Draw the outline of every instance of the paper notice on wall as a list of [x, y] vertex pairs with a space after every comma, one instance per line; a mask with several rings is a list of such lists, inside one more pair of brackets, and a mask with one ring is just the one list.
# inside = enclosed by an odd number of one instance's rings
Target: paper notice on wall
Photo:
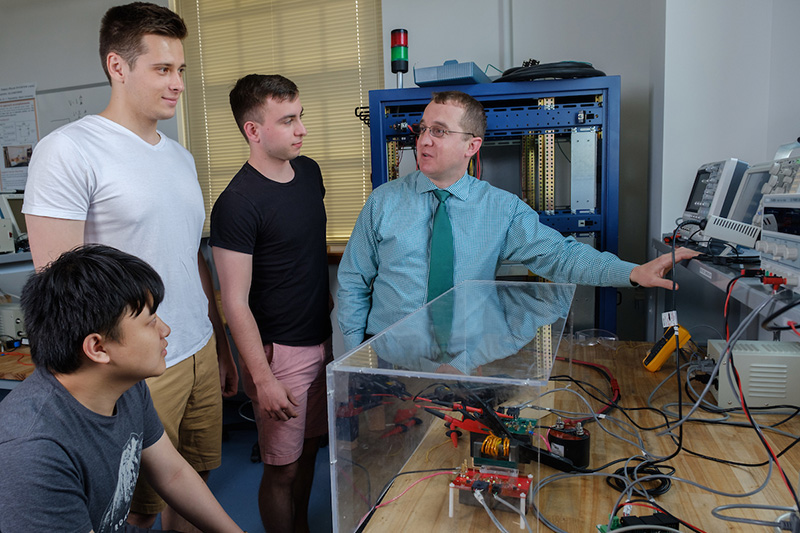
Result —
[[35, 97], [36, 84], [26, 84], [16, 86], [0, 87], [0, 154], [0, 190], [5, 191], [24, 190], [27, 179], [27, 168], [34, 148], [39, 139], [37, 128]]

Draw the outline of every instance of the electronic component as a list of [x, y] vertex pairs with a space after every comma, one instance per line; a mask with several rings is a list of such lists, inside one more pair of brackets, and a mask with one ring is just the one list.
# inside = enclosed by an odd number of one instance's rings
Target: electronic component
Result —
[[408, 72], [408, 32], [404, 29], [393, 29], [391, 32], [391, 71], [397, 74], [397, 88], [403, 88], [403, 73]]
[[[744, 395], [749, 407], [766, 407], [778, 405], [800, 405], [800, 391], [795, 384], [796, 376], [800, 375], [800, 343], [793, 342], [760, 341], [740, 340], [733, 347], [732, 353], [735, 366], [740, 378]], [[717, 386], [711, 388], [719, 407], [728, 408], [740, 408], [739, 390], [732, 390], [726, 374], [728, 369], [721, 368]], [[708, 344], [708, 356], [718, 361], [726, 345], [726, 341], [709, 339]]]
[[[536, 421], [532, 419], [523, 419], [498, 412], [487, 413], [484, 409], [480, 409], [453, 404], [453, 410], [461, 412], [460, 419], [436, 408], [424, 407], [425, 411], [444, 420], [447, 434], [456, 446], [462, 429], [469, 432], [471, 456], [475, 464], [492, 465], [503, 467], [515, 467], [517, 463], [530, 463], [536, 461], [562, 471], [569, 472], [581, 469], [569, 459], [535, 445], [533, 430], [536, 426]], [[517, 431], [524, 427], [526, 434], [514, 433], [514, 424], [518, 424]], [[487, 436], [500, 440], [487, 440]], [[506, 435], [499, 438], [494, 434]]]
[[571, 422], [564, 423], [560, 419], [559, 422], [548, 431], [547, 438], [552, 452], [571, 461], [576, 467], [583, 468], [588, 467], [590, 460], [590, 434], [588, 430], [584, 429], [580, 421], [576, 424]]
[[800, 169], [800, 158], [788, 158], [758, 164], [751, 167], [746, 171], [729, 212], [726, 218], [736, 221], [755, 225], [760, 227], [762, 214], [761, 207], [762, 197], [766, 194], [779, 194], [800, 192], [800, 177], [798, 173]]
[[447, 60], [440, 66], [418, 68], [414, 67], [414, 81], [419, 87], [426, 86], [461, 85], [466, 84], [488, 83], [492, 80], [473, 62], [459, 62], [455, 60]]
[[520, 462], [518, 444], [507, 437], [498, 437], [490, 434], [486, 435], [470, 432], [471, 450], [471, 455], [476, 466], [483, 465], [491, 465], [511, 468], [515, 467]]
[[9, 253], [15, 251], [15, 245], [14, 232], [11, 220], [5, 219], [0, 219], [0, 253]]
[[760, 240], [755, 247], [761, 254], [761, 269], [775, 276], [785, 278], [788, 286], [800, 293], [800, 194], [771, 194], [763, 196], [763, 226]]
[[689, 224], [680, 228], [678, 236], [684, 239], [692, 238], [694, 240], [703, 241], [704, 237], [699, 225], [700, 221], [715, 216], [727, 217], [729, 211], [739, 188], [743, 176], [748, 167], [748, 163], [732, 158], [726, 160], [705, 164], [698, 169], [695, 178], [683, 217], [683, 222], [694, 221], [698, 224]]
[[23, 314], [19, 303], [9, 303], [7, 304], [0, 304], [0, 335], [15, 339], [19, 339], [27, 337], [24, 324]]
[[597, 524], [596, 529], [601, 533], [607, 533], [616, 529], [620, 528], [620, 518], [614, 515], [611, 519], [611, 525], [610, 530], [607, 524]]
[[679, 530], [680, 522], [674, 517], [665, 513], [658, 512], [648, 516], [624, 516], [620, 518], [620, 527], [633, 526], [643, 526], [636, 529], [636, 531], [643, 533], [662, 531], [662, 529], [647, 529], [647, 525], [658, 526]]
[[[643, 361], [645, 368], [652, 372], [658, 371], [663, 365], [667, 358], [675, 352], [676, 348], [675, 330], [673, 326], [665, 329], [663, 336], [651, 349]], [[678, 324], [678, 335], [681, 349], [691, 337], [688, 331]]]
[[479, 469], [473, 468], [462, 465], [460, 472], [450, 484], [451, 490], [450, 497], [452, 502], [454, 494], [452, 489], [459, 489], [459, 503], [467, 505], [480, 505], [472, 495], [472, 491], [482, 491], [486, 502], [491, 508], [495, 507], [500, 510], [508, 511], [509, 509], [497, 503], [491, 494], [496, 494], [502, 498], [509, 500], [516, 500], [520, 502], [520, 512], [525, 513], [533, 479], [533, 475], [520, 476], [518, 471], [514, 469], [492, 468], [483, 467]]
[[704, 237], [716, 239], [725, 242], [740, 245], [749, 248], [754, 248], [761, 233], [761, 228], [749, 223], [735, 221], [730, 219], [715, 216], [711, 216], [708, 220], [704, 232]]
[[24, 194], [14, 193], [4, 193], [0, 195], [0, 218], [10, 221], [14, 235], [14, 239], [26, 234], [27, 230], [25, 222], [25, 217], [22, 211], [22, 207], [24, 198]]

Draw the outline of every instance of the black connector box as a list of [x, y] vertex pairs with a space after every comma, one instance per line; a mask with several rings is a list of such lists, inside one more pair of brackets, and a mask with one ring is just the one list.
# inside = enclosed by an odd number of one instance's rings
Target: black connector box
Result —
[[[668, 527], [679, 531], [679, 521], [671, 515], [664, 513], [656, 513], [649, 516], [628, 516], [620, 518], [620, 526], [644, 526], [651, 525]], [[645, 527], [640, 530], [643, 533], [658, 533], [659, 530], [651, 529]]]

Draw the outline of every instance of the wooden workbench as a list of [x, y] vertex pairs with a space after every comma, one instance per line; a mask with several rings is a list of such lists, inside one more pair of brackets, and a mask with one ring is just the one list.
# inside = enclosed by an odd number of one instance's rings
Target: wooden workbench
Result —
[[26, 347], [17, 352], [3, 352], [0, 356], [0, 379], [7, 380], [19, 381], [23, 380], [33, 372], [34, 368], [30, 356], [28, 348]]
[[[683, 426], [683, 451], [665, 463], [677, 469], [674, 475], [715, 489], [733, 493], [752, 491], [764, 481], [768, 467], [737, 467], [714, 462], [691, 455], [685, 449], [732, 461], [755, 463], [766, 461], [767, 455], [753, 428], [688, 423]], [[395, 502], [376, 510], [365, 531], [496, 531], [483, 508], [455, 505], [456, 518], [448, 518], [448, 484], [453, 476], [443, 475], [421, 482]], [[574, 476], [548, 484], [539, 495], [538, 505], [543, 515], [558, 527], [569, 532], [596, 531], [595, 526], [605, 524], [620, 493], [607, 486], [604, 476]], [[657, 502], [683, 520], [706, 532], [768, 532], [771, 528], [722, 521], [712, 516], [711, 508], [728, 504], [754, 504], [792, 506], [792, 498], [775, 468], [766, 489], [751, 497], [737, 499], [717, 495], [686, 483], [676, 482], [666, 494], [657, 497]], [[656, 374], [648, 372], [641, 363], [649, 345], [629, 343], [618, 343], [613, 345], [575, 346], [571, 348], [572, 357], [608, 366], [621, 387], [621, 405], [628, 408], [645, 406], [648, 395], [675, 367], [671, 360]], [[465, 459], [467, 439], [463, 436], [458, 450], [447, 444], [437, 446], [447, 440], [441, 422], [433, 422], [428, 434], [404, 470], [421, 470], [458, 465]], [[586, 426], [591, 433], [591, 469], [611, 461], [640, 454], [634, 446], [609, 436], [593, 422]], [[566, 374], [588, 381], [608, 392], [608, 384], [598, 373], [584, 366], [558, 361], [552, 375]], [[657, 436], [658, 431], [641, 431], [648, 453], [667, 456], [677, 448], [670, 438]], [[789, 451], [779, 459], [793, 485], [798, 483], [799, 447]], [[674, 377], [653, 397], [656, 406], [677, 401], [677, 386]], [[643, 410], [627, 412], [641, 426], [653, 426], [663, 422], [663, 417]], [[383, 501], [389, 501], [425, 473], [399, 477]], [[553, 402], [558, 407], [580, 411], [573, 394], [556, 391]], [[782, 513], [774, 511], [737, 510], [726, 513], [772, 521]], [[792, 438], [764, 432], [776, 454], [792, 443]], [[520, 531], [518, 515], [494, 511], [508, 531]], [[538, 479], [560, 472], [534, 463], [528, 469]], [[794, 419], [781, 426], [785, 431], [800, 434], [800, 421]], [[534, 531], [550, 531], [530, 514], [529, 522]], [[783, 416], [771, 415], [758, 418], [763, 425], [780, 420]], [[635, 506], [632, 515], [649, 515], [654, 511]], [[604, 427], [619, 435], [619, 428], [607, 422]], [[698, 411], [694, 416], [713, 419], [711, 414]], [[603, 472], [612, 472], [623, 465], [619, 463]], [[616, 410], [609, 415], [620, 418], [625, 416]], [[732, 420], [745, 421], [745, 416], [735, 415]], [[555, 387], [567, 386], [567, 382], [556, 382]], [[552, 425], [553, 419], [548, 417], [543, 423]], [[592, 400], [595, 410], [600, 405]], [[570, 389], [581, 391], [573, 384]]]

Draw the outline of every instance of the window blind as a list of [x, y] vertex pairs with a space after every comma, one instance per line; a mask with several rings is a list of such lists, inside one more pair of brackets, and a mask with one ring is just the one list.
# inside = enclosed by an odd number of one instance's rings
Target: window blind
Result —
[[185, 142], [195, 158], [207, 214], [204, 232], [208, 232], [210, 211], [217, 197], [246, 160], [250, 150], [234, 122], [227, 96], [238, 78], [251, 73], [283, 75], [297, 84], [304, 109], [303, 121], [308, 131], [302, 153], [316, 160], [321, 167], [326, 188], [327, 236], [329, 243], [341, 243], [348, 239], [356, 218], [371, 190], [370, 174], [369, 129], [354, 114], [355, 107], [368, 106], [368, 90], [383, 88], [381, 21], [381, 0], [174, 0], [174, 9], [184, 18], [189, 31], [184, 43], [187, 68], [185, 75], [186, 90], [184, 94]]

